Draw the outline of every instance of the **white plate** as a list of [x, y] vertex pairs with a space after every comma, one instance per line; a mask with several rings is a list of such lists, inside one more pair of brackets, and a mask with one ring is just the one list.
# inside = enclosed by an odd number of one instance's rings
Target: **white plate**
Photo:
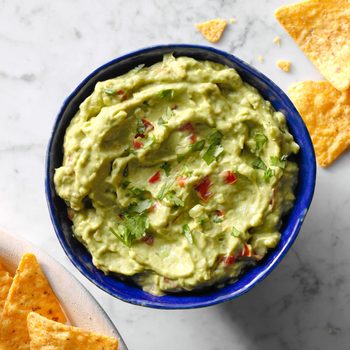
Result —
[[72, 325], [103, 334], [115, 337], [119, 340], [119, 346], [118, 350], [128, 350], [119, 333], [105, 312], [93, 297], [82, 284], [61, 265], [56, 261], [38, 248], [23, 240], [8, 234], [0, 230], [0, 258], [8, 268], [14, 272], [23, 254], [27, 252], [34, 253], [60, 302]]

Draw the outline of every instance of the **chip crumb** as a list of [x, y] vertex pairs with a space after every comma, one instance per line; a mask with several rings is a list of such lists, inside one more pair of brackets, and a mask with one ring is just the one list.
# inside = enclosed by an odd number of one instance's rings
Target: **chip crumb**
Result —
[[238, 23], [237, 22], [236, 18], [233, 17], [229, 19], [229, 22], [232, 24]]
[[258, 61], [260, 62], [264, 62], [264, 57], [261, 55], [258, 56]]
[[291, 66], [291, 62], [288, 60], [279, 60], [276, 62], [276, 66], [278, 67], [285, 72], [290, 72]]
[[344, 92], [340, 92], [336, 89], [327, 81], [304, 81], [292, 85], [288, 90], [291, 99], [304, 121], [310, 134], [315, 151], [317, 160], [320, 166], [325, 167], [329, 165], [350, 147], [350, 89]]
[[220, 40], [227, 25], [227, 21], [224, 19], [215, 19], [204, 22], [196, 24], [195, 26], [208, 41], [214, 43], [218, 42]]
[[278, 36], [277, 36], [273, 39], [273, 42], [276, 46], [280, 47], [281, 45], [281, 38]]

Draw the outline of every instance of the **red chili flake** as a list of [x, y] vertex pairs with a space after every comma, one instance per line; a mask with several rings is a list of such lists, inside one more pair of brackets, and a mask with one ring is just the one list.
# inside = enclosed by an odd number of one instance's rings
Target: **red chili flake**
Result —
[[126, 100], [128, 97], [126, 92], [124, 91], [126, 90], [121, 89], [119, 90], [118, 91], [117, 89], [116, 94], [120, 96], [122, 101]]
[[159, 181], [161, 177], [160, 171], [158, 171], [148, 179], [148, 182], [151, 184], [153, 184]]
[[146, 119], [144, 118], [141, 119], [141, 120], [145, 127], [147, 131], [150, 131], [154, 129], [154, 127], [152, 123]]
[[195, 191], [196, 190], [198, 195], [202, 200], [206, 201], [210, 198], [212, 194], [209, 190], [212, 184], [211, 180], [210, 180], [209, 176], [205, 176], [195, 187]]
[[220, 216], [218, 217], [224, 216], [224, 211], [220, 210], [216, 210], [215, 212], [216, 216]]
[[244, 243], [244, 246], [242, 250], [238, 256], [238, 257], [247, 256], [245, 257], [250, 257], [252, 255], [251, 252], [251, 251], [247, 243]]
[[184, 187], [186, 183], [187, 178], [183, 176], [179, 176], [177, 179], [177, 182], [180, 187]]
[[147, 234], [141, 238], [141, 242], [142, 241], [148, 245], [150, 246], [153, 245], [154, 241], [154, 237], [152, 235], [148, 234]]
[[231, 171], [226, 171], [225, 174], [225, 182], [228, 184], [234, 184], [238, 179], [235, 174]]
[[229, 256], [225, 256], [223, 259], [224, 264], [227, 266], [233, 265], [235, 262], [235, 257], [232, 255], [227, 255]]
[[148, 212], [154, 212], [157, 206], [156, 202], [155, 204], [154, 202], [148, 210]]
[[135, 149], [139, 149], [143, 147], [143, 143], [139, 141], [134, 139], [133, 142], [133, 146]]
[[179, 127], [179, 130], [182, 131], [189, 131], [193, 133], [194, 133], [194, 128], [191, 122], [188, 122]]
[[191, 135], [190, 133], [189, 139], [191, 144], [194, 144], [197, 140], [197, 135], [193, 133]]

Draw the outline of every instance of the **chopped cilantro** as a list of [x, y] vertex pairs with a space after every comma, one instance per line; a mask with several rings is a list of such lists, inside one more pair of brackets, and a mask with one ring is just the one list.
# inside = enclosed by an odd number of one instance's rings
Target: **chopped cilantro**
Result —
[[211, 134], [209, 135], [208, 140], [209, 144], [211, 144], [218, 145], [221, 141], [223, 136], [221, 132], [217, 130], [216, 130]]
[[199, 219], [200, 225], [204, 225], [207, 219], [205, 215], [202, 215]]
[[171, 164], [169, 162], [165, 162], [159, 167], [162, 169], [163, 169], [167, 177], [168, 176], [169, 176], [171, 169]]
[[162, 90], [158, 92], [158, 97], [164, 99], [169, 99], [173, 98], [174, 94], [174, 90], [170, 89], [164, 89], [166, 90]]
[[267, 166], [266, 165], [262, 160], [261, 158], [256, 158], [258, 159], [255, 159], [252, 163], [253, 168], [263, 170], [267, 170]]
[[259, 154], [264, 146], [268, 139], [267, 138], [264, 133], [257, 132], [255, 135], [254, 139], [256, 144], [256, 148], [255, 150], [256, 154]]
[[135, 240], [140, 239], [144, 235], [146, 230], [149, 226], [149, 221], [147, 216], [143, 215], [135, 214], [137, 215], [125, 214], [122, 222], [115, 228], [110, 227], [111, 233], [115, 235], [122, 243], [129, 247], [130, 247]]
[[182, 228], [182, 232], [190, 244], [193, 244], [193, 237], [190, 229], [188, 224], [184, 224]]
[[185, 156], [185, 154], [177, 154], [177, 159], [178, 163], [180, 163], [184, 160]]
[[137, 125], [136, 130], [137, 134], [144, 134], [146, 130], [146, 127], [142, 121], [143, 120], [138, 119], [137, 121]]
[[271, 177], [274, 176], [274, 171], [270, 168], [269, 168], [265, 170], [263, 178], [264, 178], [265, 182], [269, 182]]
[[125, 180], [121, 182], [121, 187], [124, 189], [126, 189], [130, 183], [130, 181]]
[[104, 91], [106, 94], [112, 96], [110, 95], [115, 95], [116, 91], [114, 89], [108, 88], [106, 89], [104, 89]]
[[165, 198], [171, 203], [175, 206], [178, 207], [183, 207], [184, 205], [184, 201], [177, 197], [175, 191], [170, 191], [170, 192], [166, 194]]
[[157, 122], [159, 126], [160, 125], [164, 125], [167, 124], [167, 121], [162, 118], [164, 117], [160, 117]]
[[211, 144], [208, 149], [204, 154], [202, 158], [208, 164], [206, 165], [210, 165], [213, 161], [215, 161], [218, 156], [224, 151], [223, 147], [220, 145]]
[[284, 169], [286, 164], [286, 160], [288, 156], [286, 155], [282, 155], [281, 159], [275, 156], [271, 156], [270, 158], [270, 162], [272, 166], [278, 167], [282, 169]]
[[191, 150], [194, 151], [200, 151], [204, 148], [205, 142], [205, 140], [201, 140], [197, 142], [192, 145], [191, 146]]
[[134, 203], [129, 206], [128, 211], [133, 212], [139, 213], [140, 214], [142, 213], [151, 207], [153, 203], [150, 199], [146, 199], [142, 201], [137, 202], [139, 203]]
[[135, 196], [138, 197], [142, 198], [144, 196], [145, 192], [144, 190], [139, 188], [133, 187], [131, 188], [129, 188], [128, 191]]
[[241, 232], [234, 227], [232, 229], [231, 235], [238, 238], [242, 235], [242, 232]]

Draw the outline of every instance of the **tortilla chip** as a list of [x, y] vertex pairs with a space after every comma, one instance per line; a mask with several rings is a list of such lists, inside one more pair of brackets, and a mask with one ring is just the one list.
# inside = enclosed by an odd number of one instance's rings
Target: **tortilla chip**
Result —
[[5, 301], [9, 291], [13, 279], [10, 274], [0, 262], [0, 319], [1, 317], [1, 316]]
[[52, 321], [34, 312], [29, 312], [27, 320], [27, 324], [30, 337], [30, 350], [61, 350], [65, 349], [84, 350], [117, 350], [118, 346], [118, 342], [117, 339], [77, 328]]
[[61, 308], [59, 303], [41, 269], [34, 255], [28, 253], [23, 255], [15, 275], [4, 306], [0, 327], [0, 344], [4, 347], [0, 349], [13, 350], [25, 350], [29, 349], [29, 336], [27, 328], [27, 316], [30, 311], [35, 311], [42, 315], [54, 320], [61, 322], [66, 322], [66, 318]]
[[196, 24], [196, 27], [209, 42], [215, 43], [219, 41], [227, 25], [227, 21], [224, 19], [214, 19], [202, 23]]
[[305, 122], [311, 136], [319, 165], [324, 167], [329, 165], [347, 149], [350, 145], [350, 89], [345, 92], [340, 92], [334, 88], [331, 84], [325, 81], [307, 81], [294, 84], [289, 89], [289, 95]]
[[340, 91], [346, 91], [350, 86], [350, 0], [310, 0], [281, 7], [276, 11], [275, 16], [280, 23], [308, 57], [324, 76], [334, 87]]
[[276, 66], [278, 67], [285, 72], [290, 72], [291, 64], [292, 63], [288, 60], [279, 60], [276, 62]]

